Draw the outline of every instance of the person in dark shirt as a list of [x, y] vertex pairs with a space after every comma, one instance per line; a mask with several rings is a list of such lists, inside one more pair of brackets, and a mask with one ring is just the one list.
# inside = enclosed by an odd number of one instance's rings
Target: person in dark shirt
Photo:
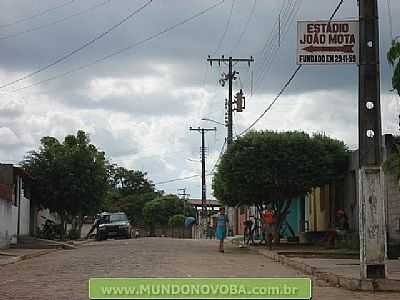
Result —
[[253, 221], [250, 219], [249, 219], [244, 222], [245, 227], [244, 230], [244, 243], [248, 245], [251, 239], [253, 245], [254, 243], [253, 235], [252, 233]]
[[336, 210], [335, 219], [335, 227], [332, 229], [328, 231], [327, 238], [328, 243], [330, 247], [335, 247], [335, 242], [338, 236], [342, 237], [346, 235], [349, 229], [349, 227], [348, 218], [343, 209], [340, 208]]

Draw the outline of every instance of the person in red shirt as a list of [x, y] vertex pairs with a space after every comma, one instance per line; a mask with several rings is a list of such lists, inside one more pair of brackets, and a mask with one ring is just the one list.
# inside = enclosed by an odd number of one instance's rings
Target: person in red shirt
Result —
[[262, 215], [263, 225], [264, 233], [266, 241], [266, 245], [268, 246], [271, 251], [272, 247], [272, 243], [275, 226], [274, 211], [270, 209], [267, 209]]

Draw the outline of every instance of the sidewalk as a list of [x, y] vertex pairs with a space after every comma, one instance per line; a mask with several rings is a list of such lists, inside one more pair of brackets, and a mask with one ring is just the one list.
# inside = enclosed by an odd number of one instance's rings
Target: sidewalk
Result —
[[11, 249], [0, 250], [0, 266], [11, 264], [17, 262], [31, 258], [36, 257], [47, 254], [58, 250], [56, 249], [29, 249], [13, 248], [9, 248]]
[[0, 267], [6, 265], [18, 262], [24, 260], [43, 255], [63, 249], [75, 249], [80, 246], [92, 241], [93, 240], [80, 240], [76, 241], [72, 241], [65, 243], [50, 241], [56, 245], [60, 247], [42, 248], [36, 248], [36, 246], [31, 248], [12, 248], [0, 250]]
[[262, 255], [298, 270], [304, 273], [308, 274], [333, 286], [345, 288], [351, 290], [376, 291], [383, 291], [400, 292], [400, 260], [388, 260], [388, 278], [375, 280], [369, 279], [360, 279], [360, 272], [359, 259], [355, 258], [346, 258], [340, 252], [337, 258], [332, 258], [333, 254], [332, 251], [316, 250], [312, 251], [299, 248], [290, 250], [274, 250], [270, 251], [264, 248], [258, 247], [251, 248]]

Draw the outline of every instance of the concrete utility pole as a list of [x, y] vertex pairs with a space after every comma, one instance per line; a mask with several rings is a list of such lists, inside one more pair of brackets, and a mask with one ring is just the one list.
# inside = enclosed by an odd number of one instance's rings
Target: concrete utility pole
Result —
[[220, 58], [212, 58], [209, 56], [207, 60], [212, 67], [212, 62], [216, 62], [221, 66], [221, 62], [228, 63], [228, 73], [225, 77], [220, 80], [221, 85], [224, 86], [226, 80], [228, 80], [228, 100], [227, 111], [228, 115], [227, 122], [227, 144], [228, 148], [232, 143], [233, 139], [233, 131], [232, 133], [233, 121], [232, 115], [233, 113], [233, 102], [232, 98], [233, 94], [233, 82], [236, 78], [235, 75], [239, 73], [233, 70], [233, 64], [241, 62], [247, 62], [250, 67], [250, 63], [254, 61], [253, 57], [250, 57], [250, 59], [232, 58], [233, 57], [226, 58], [223, 56]]
[[359, 221], [361, 278], [386, 278], [386, 231], [384, 193], [383, 194], [384, 180], [381, 166], [382, 162], [382, 143], [380, 99], [379, 41], [378, 5], [376, 0], [359, 0], [359, 29], [360, 33], [359, 46], [360, 51], [359, 74]]
[[195, 131], [200, 132], [202, 137], [201, 152], [202, 173], [202, 206], [202, 227], [204, 230], [204, 221], [207, 215], [206, 190], [206, 178], [205, 169], [206, 165], [205, 160], [205, 133], [211, 131], [216, 131], [216, 127], [212, 128], [203, 128], [197, 127], [199, 128], [194, 128], [190, 127], [190, 131]]

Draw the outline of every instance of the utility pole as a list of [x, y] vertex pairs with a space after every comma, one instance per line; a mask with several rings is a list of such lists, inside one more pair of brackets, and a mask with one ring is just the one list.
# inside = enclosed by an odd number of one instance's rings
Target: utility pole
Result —
[[384, 177], [382, 171], [382, 142], [380, 96], [379, 44], [378, 0], [359, 0], [359, 47], [360, 51], [359, 74], [359, 221], [361, 278], [369, 278], [373, 279], [386, 277], [386, 229], [384, 195]]
[[191, 194], [186, 193], [186, 188], [180, 188], [182, 189], [177, 189], [178, 193], [178, 196], [181, 196], [184, 201], [184, 215], [186, 215], [186, 204], [187, 200], [190, 195]]
[[227, 111], [228, 115], [227, 122], [227, 147], [231, 146], [233, 139], [233, 133], [232, 129], [233, 125], [233, 117], [232, 119], [233, 111], [233, 80], [236, 80], [236, 76], [237, 72], [233, 70], [233, 64], [243, 62], [247, 62], [250, 67], [250, 63], [254, 61], [253, 57], [250, 57], [250, 59], [234, 58], [230, 57], [226, 59], [223, 55], [221, 58], [212, 58], [209, 56], [207, 60], [212, 67], [212, 62], [217, 62], [220, 66], [222, 62], [228, 63], [228, 74], [224, 74], [222, 79], [220, 81], [221, 85], [224, 86], [226, 81], [228, 81], [228, 92]]
[[196, 131], [201, 133], [201, 156], [202, 170], [202, 174], [201, 179], [202, 177], [202, 228], [204, 231], [205, 227], [204, 221], [207, 215], [207, 209], [206, 196], [207, 198], [206, 191], [206, 178], [205, 169], [206, 165], [205, 160], [205, 133], [208, 132], [212, 131], [216, 131], [216, 127], [212, 128], [203, 128], [197, 127], [199, 128], [194, 128], [190, 127], [190, 131]]

